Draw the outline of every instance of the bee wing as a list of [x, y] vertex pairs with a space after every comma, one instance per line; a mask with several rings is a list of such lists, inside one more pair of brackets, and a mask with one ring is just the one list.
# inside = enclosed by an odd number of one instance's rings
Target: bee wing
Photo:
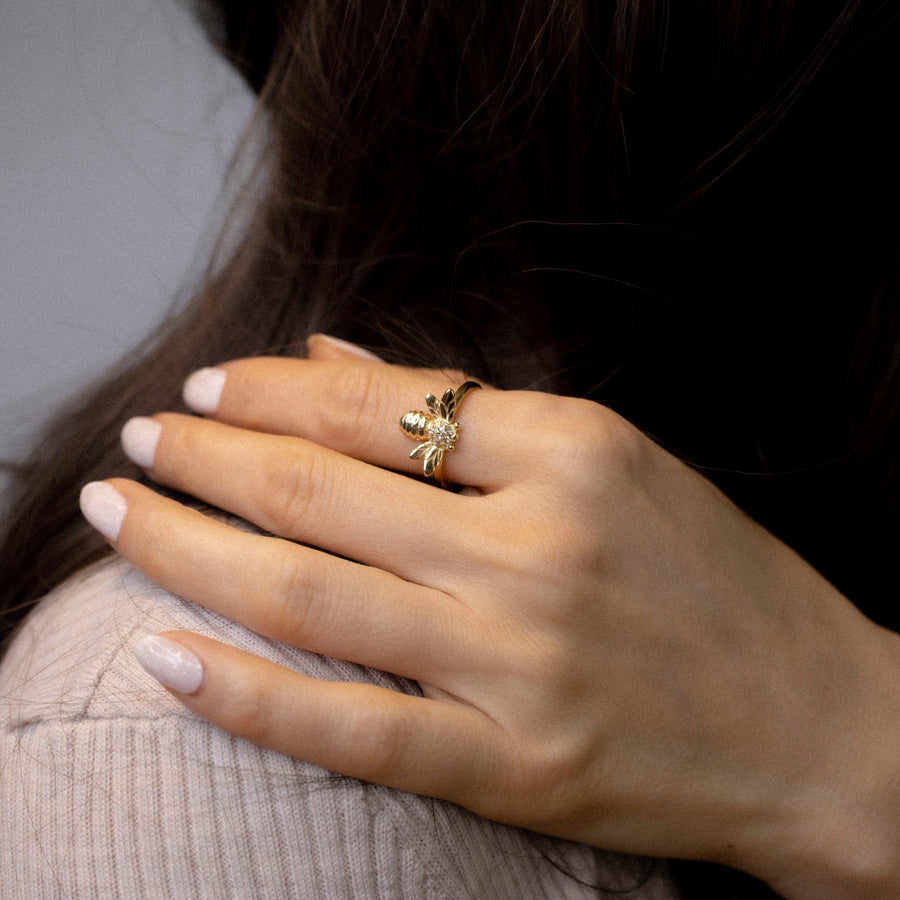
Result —
[[[429, 393], [426, 396], [426, 403], [429, 410], [434, 417], [448, 419], [449, 417], [447, 407], [443, 400], [439, 400], [433, 395]], [[444, 396], [446, 399], [446, 392]]]
[[425, 454], [423, 459], [424, 463], [424, 472], [425, 476], [432, 476], [436, 470], [440, 467], [443, 458], [444, 450], [436, 445], [431, 444], [429, 453]]
[[418, 445], [415, 449], [410, 452], [409, 457], [412, 459], [420, 459], [426, 457], [437, 448], [430, 442], [426, 442]]

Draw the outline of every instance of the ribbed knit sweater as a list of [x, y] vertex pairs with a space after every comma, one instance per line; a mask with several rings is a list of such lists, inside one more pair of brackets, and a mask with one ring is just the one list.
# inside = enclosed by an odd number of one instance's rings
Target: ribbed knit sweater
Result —
[[486, 898], [583, 898], [634, 886], [633, 897], [661, 900], [677, 897], [664, 863], [620, 856], [489, 822], [452, 805], [340, 777], [225, 734], [187, 711], [138, 667], [130, 648], [143, 635], [177, 627], [209, 635], [305, 673], [328, 679], [372, 682], [414, 693], [414, 683], [269, 641], [162, 590], [119, 558], [111, 558], [76, 576], [44, 599], [29, 617], [0, 666], [0, 895], [6, 900], [45, 898]]

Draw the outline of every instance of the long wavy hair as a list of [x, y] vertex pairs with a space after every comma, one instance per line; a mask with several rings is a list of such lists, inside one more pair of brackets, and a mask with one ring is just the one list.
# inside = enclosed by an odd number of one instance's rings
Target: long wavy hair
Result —
[[301, 354], [306, 335], [320, 329], [370, 347], [391, 361], [463, 368], [502, 387], [526, 387], [582, 395], [607, 403], [714, 480], [744, 508], [803, 554], [871, 616], [897, 628], [900, 614], [884, 592], [900, 533], [895, 452], [900, 406], [898, 292], [898, 144], [893, 132], [898, 61], [897, 13], [876, 0], [716, 0], [675, 5], [663, 0], [382, 0], [272, 0], [254, 3], [206, 0], [197, 6], [213, 40], [260, 95], [250, 141], [257, 160], [234, 215], [205, 281], [179, 313], [47, 426], [31, 457], [14, 466], [0, 555], [3, 631], [8, 636], [36, 599], [108, 550], [77, 512], [77, 493], [86, 481], [116, 474], [141, 477], [120, 451], [117, 431], [128, 416], [180, 407], [180, 383], [194, 368], [257, 353]]

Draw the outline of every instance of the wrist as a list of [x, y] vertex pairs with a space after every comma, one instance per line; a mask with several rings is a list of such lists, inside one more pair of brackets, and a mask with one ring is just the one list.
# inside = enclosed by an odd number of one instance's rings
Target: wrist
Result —
[[788, 900], [828, 900], [832, 898], [861, 898], [877, 900], [900, 897], [900, 637], [858, 617], [864, 625], [849, 643], [855, 665], [840, 665], [842, 688], [836, 695], [835, 709], [821, 711], [824, 727], [817, 746], [809, 748], [808, 778], [802, 779], [799, 790], [787, 797], [778, 815], [780, 826], [771, 832], [777, 836], [769, 860], [775, 860], [763, 877]]

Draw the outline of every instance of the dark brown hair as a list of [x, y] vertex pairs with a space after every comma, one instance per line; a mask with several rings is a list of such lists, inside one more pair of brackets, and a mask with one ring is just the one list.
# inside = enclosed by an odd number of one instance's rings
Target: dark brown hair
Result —
[[[399, 360], [464, 367], [502, 386], [531, 386], [592, 396], [614, 405], [670, 446], [711, 471], [779, 472], [829, 460], [851, 439], [872, 451], [871, 425], [889, 420], [895, 381], [885, 369], [884, 324], [894, 308], [896, 228], [885, 213], [896, 187], [894, 144], [880, 123], [896, 26], [876, 3], [763, 0], [674, 9], [661, 0], [495, 2], [448, 0], [315, 0], [271, 3], [203, 3], [211, 33], [261, 93], [257, 126], [267, 134], [245, 236], [181, 313], [49, 427], [34, 456], [19, 467], [0, 565], [8, 628], [28, 604], [104, 550], [77, 513], [76, 492], [87, 479], [134, 471], [118, 450], [118, 428], [128, 415], [178, 406], [182, 378], [198, 366], [245, 354], [295, 351], [310, 330], [332, 331]], [[809, 365], [823, 370], [833, 393], [794, 394]], [[808, 441], [784, 425], [797, 415], [815, 420]], [[818, 423], [822, 396], [840, 412]], [[854, 426], [854, 435], [833, 435], [835, 417]], [[765, 479], [750, 479], [749, 494], [757, 493]]]
[[127, 416], [178, 407], [181, 382], [196, 367], [259, 352], [297, 353], [309, 332], [322, 329], [376, 349], [389, 360], [464, 368], [496, 384], [577, 393], [609, 404], [712, 477], [742, 506], [799, 550], [870, 614], [895, 627], [900, 619], [882, 592], [898, 538], [897, 429], [898, 145], [891, 127], [898, 54], [896, 13], [874, 0], [714, 0], [700, 4], [670, 4], [665, 0], [382, 0], [311, 0], [246, 3], [206, 1], [199, 6], [213, 39], [259, 93], [259, 165], [236, 219], [247, 225], [184, 310], [49, 426], [33, 455], [18, 467], [0, 557], [5, 634], [40, 596], [107, 550], [77, 512], [77, 491], [88, 480], [119, 474], [141, 477], [119, 451], [118, 430]]

